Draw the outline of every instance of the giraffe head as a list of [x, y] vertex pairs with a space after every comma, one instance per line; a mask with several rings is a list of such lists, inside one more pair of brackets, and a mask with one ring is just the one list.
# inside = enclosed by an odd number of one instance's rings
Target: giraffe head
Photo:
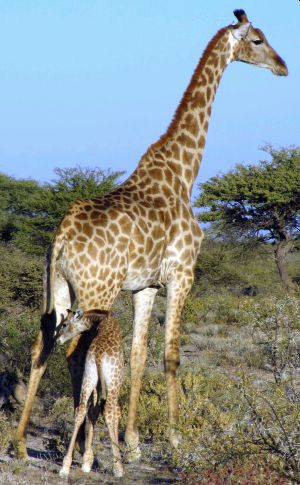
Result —
[[108, 313], [96, 310], [85, 312], [79, 309], [75, 313], [68, 309], [68, 314], [67, 316], [58, 327], [56, 335], [56, 339], [59, 344], [62, 344], [76, 336], [90, 329], [95, 324], [99, 323]]
[[230, 27], [235, 43], [233, 53], [233, 60], [245, 62], [269, 69], [276, 75], [286, 76], [288, 72], [287, 66], [283, 60], [269, 44], [263, 32], [259, 29], [253, 27], [251, 23], [250, 23], [244, 10], [235, 10], [234, 14], [238, 20], [238, 23]]

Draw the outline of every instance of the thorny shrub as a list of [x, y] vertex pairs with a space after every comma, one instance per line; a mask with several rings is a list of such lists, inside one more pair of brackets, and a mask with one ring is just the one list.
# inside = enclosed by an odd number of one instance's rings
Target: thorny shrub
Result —
[[[287, 483], [285, 479], [300, 482], [300, 439], [299, 356], [299, 307], [297, 299], [287, 297], [281, 300], [271, 299], [255, 306], [246, 304], [239, 310], [242, 324], [252, 325], [254, 342], [262, 349], [266, 366], [272, 373], [260, 375], [259, 380], [238, 373], [234, 378], [212, 369], [183, 369], [180, 374], [178, 383], [180, 414], [179, 429], [183, 436], [183, 442], [179, 450], [173, 453], [173, 464], [187, 476], [196, 476], [205, 483], [223, 483], [213, 480], [213, 474], [225, 474], [224, 470], [230, 470], [229, 477], [231, 483]], [[164, 376], [150, 374], [144, 379], [139, 412], [139, 427], [142, 438], [164, 443], [167, 435], [167, 408]], [[122, 396], [123, 407], [122, 427], [126, 422], [129, 382], [127, 382], [126, 389]], [[252, 482], [247, 479], [252, 475]], [[255, 464], [254, 470], [251, 464]]]
[[[253, 340], [262, 353], [264, 361], [264, 368], [270, 372], [259, 376], [259, 382], [242, 375], [237, 375], [233, 378], [213, 369], [181, 369], [178, 381], [178, 399], [180, 410], [179, 430], [183, 436], [183, 441], [179, 450], [173, 453], [173, 464], [184, 476], [197, 477], [198, 483], [214, 483], [213, 477], [228, 473], [231, 483], [247, 483], [247, 473], [254, 473], [252, 483], [284, 483], [282, 476], [300, 483], [299, 456], [300, 433], [299, 360], [300, 337], [299, 326], [299, 304], [296, 298], [288, 297], [282, 299], [263, 299], [259, 304], [253, 305], [253, 300], [247, 299], [241, 300], [238, 308], [233, 313], [240, 325], [248, 325], [253, 331]], [[165, 381], [162, 373], [157, 374], [148, 372], [143, 381], [139, 410], [139, 425], [141, 440], [155, 442], [164, 450], [168, 432], [168, 423]], [[51, 419], [56, 421], [59, 434], [53, 444], [57, 452], [64, 453], [74, 421], [71, 399], [61, 398], [56, 401], [51, 413]], [[129, 397], [129, 378], [122, 388], [121, 402], [122, 414], [120, 429], [125, 428]], [[198, 314], [203, 311], [203, 304], [199, 303], [194, 309], [192, 304], [188, 309], [188, 318], [196, 319]], [[226, 308], [221, 304], [219, 313], [227, 312]], [[251, 463], [255, 463], [255, 471], [251, 467]]]
[[59, 456], [64, 455], [67, 449], [69, 442], [70, 437], [69, 435], [71, 430], [74, 425], [74, 419], [73, 400], [67, 397], [63, 397], [56, 400], [51, 410], [48, 415], [48, 418], [55, 423], [56, 434], [52, 436], [51, 440], [48, 440], [47, 449], [55, 452]]
[[265, 368], [272, 371], [275, 382], [279, 384], [290, 381], [292, 383], [300, 369], [300, 305], [298, 299], [294, 297], [288, 296], [282, 300], [268, 299], [270, 300], [264, 300], [264, 304], [256, 304], [251, 311], [247, 312], [246, 318], [253, 329], [253, 340], [260, 347], [265, 360]]

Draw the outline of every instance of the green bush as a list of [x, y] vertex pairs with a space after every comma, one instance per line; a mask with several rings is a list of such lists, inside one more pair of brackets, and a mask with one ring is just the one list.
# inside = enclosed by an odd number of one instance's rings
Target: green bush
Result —
[[[222, 477], [230, 483], [251, 483], [285, 483], [289, 480], [300, 483], [300, 429], [298, 425], [300, 417], [299, 347], [300, 343], [299, 312], [299, 301], [294, 297], [286, 297], [281, 299], [272, 298], [252, 299], [242, 299], [237, 310], [240, 328], [246, 327], [252, 337], [245, 349], [240, 346], [235, 349], [235, 356], [240, 352], [247, 365], [251, 366], [252, 376], [237, 371], [235, 366], [234, 375], [210, 368], [194, 369], [187, 367], [181, 370], [178, 381], [178, 399], [180, 410], [179, 429], [184, 437], [180, 447], [171, 458], [173, 465], [182, 470], [185, 483], [216, 483], [212, 480]], [[142, 388], [139, 413], [139, 427], [142, 440], [150, 440], [157, 444], [164, 450], [168, 432], [165, 380], [163, 374], [152, 374], [145, 375]], [[122, 395], [122, 427], [125, 426], [128, 407], [129, 382], [127, 382]], [[267, 370], [264, 374], [253, 373], [253, 365]], [[224, 355], [229, 358], [228, 350]]]
[[0, 411], [0, 452], [5, 452], [12, 438], [12, 426], [10, 421], [6, 414], [2, 411]]
[[[178, 450], [173, 452], [171, 463], [189, 476], [197, 477], [198, 482], [214, 473], [223, 475], [225, 469], [230, 470], [232, 476], [245, 473], [253, 473], [253, 483], [265, 483], [258, 481], [259, 477], [287, 477], [293, 480], [300, 480], [299, 470], [300, 448], [299, 450], [300, 428], [294, 425], [300, 421], [300, 402], [290, 398], [284, 385], [265, 383], [259, 390], [250, 379], [241, 375], [233, 379], [220, 372], [205, 371], [194, 373], [187, 369], [180, 373], [178, 385], [180, 413], [179, 428], [184, 440]], [[166, 448], [168, 428], [166, 393], [164, 377], [160, 374], [156, 375], [145, 375], [142, 389], [139, 410], [139, 428], [142, 441], [149, 440], [161, 447], [161, 453]], [[121, 396], [122, 411], [121, 428], [125, 427], [128, 408], [128, 398], [129, 386], [127, 381]], [[255, 469], [250, 467], [255, 463]]]
[[70, 438], [70, 432], [73, 428], [74, 424], [74, 414], [73, 399], [67, 397], [63, 397], [57, 399], [54, 403], [47, 417], [53, 422], [55, 423], [55, 429], [57, 434], [53, 435], [47, 443], [47, 449], [56, 452], [60, 456], [65, 455], [67, 450]]
[[196, 326], [200, 324], [203, 319], [207, 310], [205, 303], [202, 298], [193, 297], [189, 296], [186, 300], [182, 314], [182, 328], [183, 332], [187, 331]]
[[0, 317], [0, 339], [1, 345], [7, 353], [9, 360], [6, 364], [8, 369], [18, 370], [22, 374], [29, 375], [31, 364], [31, 346], [38, 333], [40, 322], [38, 314], [24, 308], [23, 311], [15, 315], [11, 315], [8, 313], [3, 313]]
[[58, 398], [71, 397], [72, 395], [72, 388], [70, 375], [67, 366], [67, 362], [65, 354], [66, 350], [65, 346], [56, 346], [56, 347], [50, 357], [49, 360], [47, 369], [41, 381], [40, 390], [41, 395], [51, 404], [51, 403]]
[[7, 312], [14, 315], [22, 310], [22, 306], [31, 308], [33, 310], [40, 309], [42, 301], [42, 286], [43, 258], [31, 255], [26, 255], [19, 249], [12, 245], [0, 244], [0, 256], [1, 260], [0, 271], [0, 313]]
[[255, 304], [252, 309], [245, 314], [245, 322], [249, 324], [253, 330], [253, 340], [260, 349], [265, 361], [265, 368], [272, 371], [275, 381], [280, 383], [288, 379], [293, 380], [296, 372], [300, 365], [300, 307], [298, 299], [295, 297], [288, 296], [282, 299], [273, 299], [275, 298], [264, 299], [263, 304]]

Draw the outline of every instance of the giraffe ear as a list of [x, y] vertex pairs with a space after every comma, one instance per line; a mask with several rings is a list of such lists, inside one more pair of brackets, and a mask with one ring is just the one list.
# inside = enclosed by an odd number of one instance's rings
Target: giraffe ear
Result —
[[233, 12], [239, 23], [245, 24], [243, 23], [249, 23], [248, 17], [243, 9], [237, 9]]
[[250, 23], [248, 21], [247, 23], [243, 23], [239, 25], [233, 27], [231, 31], [235, 39], [240, 40], [246, 37], [250, 27]]
[[80, 320], [83, 316], [83, 312], [84, 314], [83, 310], [79, 309], [74, 313], [74, 319], [76, 320]]

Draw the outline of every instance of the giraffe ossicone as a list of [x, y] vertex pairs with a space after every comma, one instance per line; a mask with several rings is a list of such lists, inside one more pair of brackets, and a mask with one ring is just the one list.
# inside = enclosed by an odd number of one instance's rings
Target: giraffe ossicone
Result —
[[34, 398], [41, 377], [45, 370], [48, 357], [54, 344], [55, 325], [59, 325], [76, 298], [79, 307], [85, 311], [91, 308], [99, 308], [108, 313], [121, 289], [133, 291], [134, 327], [130, 362], [131, 372], [131, 385], [128, 418], [125, 437], [133, 459], [140, 455], [137, 424], [137, 411], [142, 377], [147, 355], [147, 335], [152, 306], [159, 286], [164, 285], [167, 290], [164, 363], [167, 388], [170, 435], [171, 445], [178, 446], [180, 439], [177, 430], [178, 415], [176, 373], [179, 363], [180, 317], [185, 300], [193, 283], [195, 266], [203, 235], [193, 214], [190, 199], [192, 189], [202, 158], [213, 101], [224, 70], [232, 61], [240, 61], [269, 69], [276, 75], [284, 76], [288, 73], [286, 64], [270, 45], [262, 31], [252, 26], [243, 10], [238, 10], [234, 12], [238, 21], [219, 30], [206, 47], [197, 67], [168, 128], [158, 141], [151, 145], [141, 159], [136, 169], [123, 184], [105, 196], [74, 203], [66, 213], [55, 234], [47, 263], [44, 290], [44, 310], [40, 333], [32, 352], [32, 366], [27, 398], [16, 436], [16, 449], [19, 456], [26, 456], [25, 437]]

